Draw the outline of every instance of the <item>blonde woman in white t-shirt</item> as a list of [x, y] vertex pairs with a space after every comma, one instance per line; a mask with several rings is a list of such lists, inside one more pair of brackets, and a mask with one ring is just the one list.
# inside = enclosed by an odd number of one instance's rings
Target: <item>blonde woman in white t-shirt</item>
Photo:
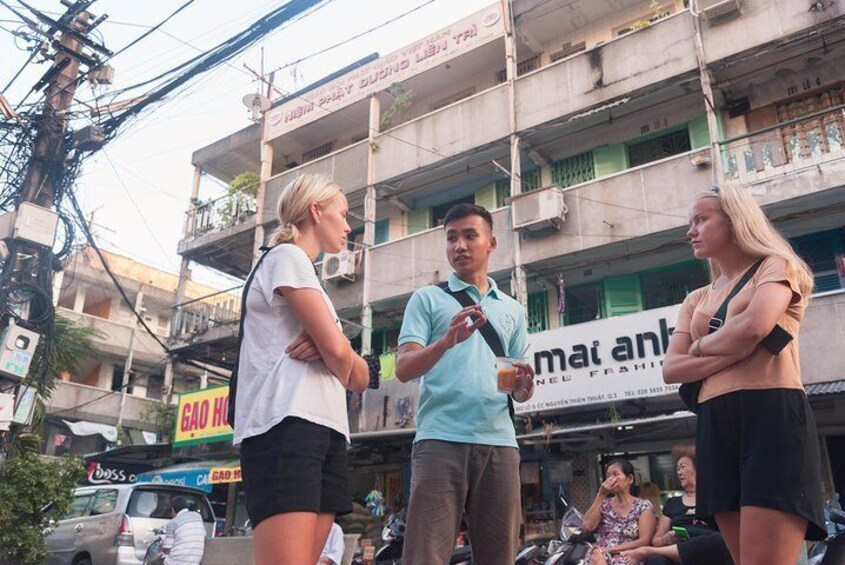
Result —
[[345, 390], [363, 392], [368, 381], [367, 363], [353, 351], [343, 334], [334, 308], [315, 273], [313, 263], [321, 253], [337, 253], [346, 247], [348, 203], [341, 189], [328, 178], [318, 175], [303, 175], [284, 188], [278, 204], [279, 229], [271, 239], [272, 248], [258, 267], [247, 295], [243, 339], [240, 351], [234, 432], [234, 444], [239, 445], [247, 510], [253, 526], [256, 565], [313, 565], [318, 559], [336, 515], [351, 512], [345, 451], [349, 437]]

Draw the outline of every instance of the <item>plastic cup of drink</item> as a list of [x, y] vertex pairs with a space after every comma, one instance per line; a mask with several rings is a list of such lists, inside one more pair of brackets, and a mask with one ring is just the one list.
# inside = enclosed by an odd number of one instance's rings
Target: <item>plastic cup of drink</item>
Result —
[[508, 393], [512, 393], [515, 389], [518, 371], [518, 369], [514, 363], [516, 360], [509, 358], [500, 357], [496, 359], [498, 387], [498, 392]]

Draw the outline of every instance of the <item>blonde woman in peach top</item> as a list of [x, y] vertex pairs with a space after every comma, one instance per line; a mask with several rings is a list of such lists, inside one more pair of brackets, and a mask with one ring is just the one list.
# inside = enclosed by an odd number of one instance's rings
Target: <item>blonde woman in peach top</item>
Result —
[[[812, 273], [783, 237], [774, 229], [757, 203], [743, 188], [716, 187], [698, 196], [691, 209], [688, 236], [696, 258], [709, 260], [713, 283], [691, 293], [684, 301], [663, 367], [666, 383], [702, 382], [698, 398], [697, 448], [698, 456], [697, 516], [714, 516], [736, 565], [794, 565], [804, 539], [824, 539], [818, 441], [813, 415], [804, 392], [799, 368], [798, 333], [813, 286]], [[711, 332], [711, 319], [743, 276], [753, 268], [753, 276], [730, 301], [723, 324]]]

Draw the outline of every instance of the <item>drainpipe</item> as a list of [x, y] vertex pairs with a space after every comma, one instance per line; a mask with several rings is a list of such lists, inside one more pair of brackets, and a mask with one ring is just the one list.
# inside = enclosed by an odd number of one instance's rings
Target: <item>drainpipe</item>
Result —
[[705, 106], [711, 150], [711, 167], [713, 184], [721, 185], [724, 181], [724, 173], [721, 153], [718, 120], [715, 108], [715, 100], [713, 95], [711, 75], [707, 65], [707, 61], [703, 43], [701, 22], [699, 17], [698, 0], [692, 0], [690, 10], [693, 20], [694, 36], [702, 90], [705, 98]]
[[377, 197], [374, 183], [374, 158], [376, 143], [376, 137], [379, 133], [380, 121], [380, 102], [376, 95], [370, 96], [368, 158], [367, 165], [367, 185], [364, 203], [363, 266], [362, 301], [361, 324], [363, 328], [361, 336], [361, 351], [362, 355], [370, 354], [372, 350], [373, 311], [370, 301], [371, 281], [371, 249], [374, 244], [375, 236], [375, 230]]
[[[513, 19], [510, 0], [503, 0], [502, 3], [505, 32], [506, 74], [508, 89], [510, 143], [511, 164], [510, 187], [510, 194], [513, 198], [521, 193], [521, 174], [520, 141], [517, 131], [515, 91], [515, 81], [517, 74], [517, 58]], [[521, 238], [519, 232], [512, 232], [513, 240], [513, 257], [514, 269], [511, 282], [511, 292], [519, 303], [527, 309], [527, 279], [521, 256]]]

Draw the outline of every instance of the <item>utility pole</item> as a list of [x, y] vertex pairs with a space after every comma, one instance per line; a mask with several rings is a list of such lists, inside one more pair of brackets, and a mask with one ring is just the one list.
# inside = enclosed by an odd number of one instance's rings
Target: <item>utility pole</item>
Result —
[[[68, 119], [67, 112], [73, 103], [80, 70], [80, 58], [83, 46], [82, 42], [71, 33], [63, 32], [59, 44], [53, 65], [35, 86], [48, 84], [42, 117], [35, 140], [34, 150], [29, 162], [23, 188], [22, 200], [47, 208], [52, 207], [55, 183], [61, 179], [64, 160], [67, 149], [65, 142], [65, 134]], [[72, 30], [81, 34], [86, 34], [89, 12], [82, 11], [68, 25]]]

